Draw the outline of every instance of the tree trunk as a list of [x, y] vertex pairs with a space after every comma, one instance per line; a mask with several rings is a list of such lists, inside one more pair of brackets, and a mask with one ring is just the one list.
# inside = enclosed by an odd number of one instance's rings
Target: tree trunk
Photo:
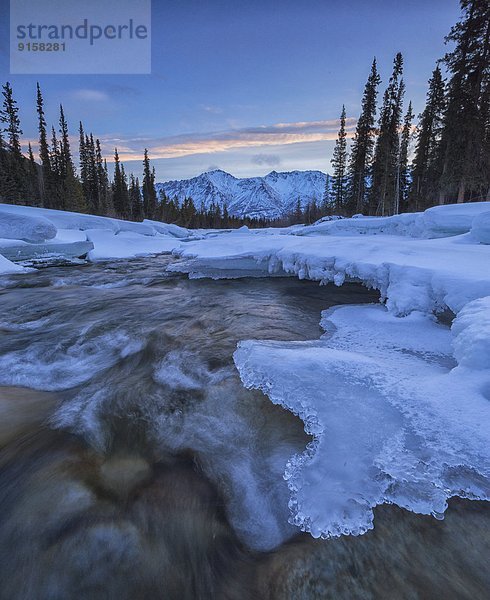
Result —
[[465, 199], [465, 191], [466, 185], [465, 180], [462, 180], [459, 185], [457, 203], [464, 203]]

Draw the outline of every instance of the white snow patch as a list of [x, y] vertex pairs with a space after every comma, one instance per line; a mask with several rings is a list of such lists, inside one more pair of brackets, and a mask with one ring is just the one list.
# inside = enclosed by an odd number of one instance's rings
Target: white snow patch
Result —
[[121, 259], [170, 252], [176, 248], [176, 239], [165, 236], [143, 236], [139, 234], [127, 231], [116, 234], [109, 230], [96, 230], [86, 230], [87, 237], [94, 245], [94, 249], [89, 252], [89, 260], [96, 261], [111, 259]]
[[28, 271], [29, 270], [10, 261], [0, 254], [0, 274], [8, 274], [19, 273]]
[[486, 244], [490, 244], [490, 211], [479, 214], [475, 216], [472, 222], [471, 233], [472, 237], [481, 243]]
[[[0, 238], [23, 240], [29, 242], [37, 243], [52, 239], [56, 234], [56, 227], [48, 220], [40, 216], [26, 215], [17, 214], [14, 210], [10, 210], [10, 205], [5, 205], [0, 205]], [[17, 208], [12, 205], [12, 209]], [[8, 206], [7, 209], [2, 208]]]

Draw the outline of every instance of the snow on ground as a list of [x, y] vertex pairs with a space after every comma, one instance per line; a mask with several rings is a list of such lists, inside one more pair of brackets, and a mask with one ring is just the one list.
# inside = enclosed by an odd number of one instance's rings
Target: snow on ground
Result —
[[472, 228], [473, 222], [478, 228], [484, 213], [488, 213], [490, 209], [490, 202], [475, 202], [477, 203], [458, 204], [432, 207], [421, 213], [408, 213], [387, 217], [365, 217], [361, 215], [348, 219], [320, 221], [313, 225], [297, 230], [295, 235], [342, 235], [363, 234], [372, 235], [387, 234], [407, 236], [418, 238], [440, 238], [468, 233]]
[[18, 273], [26, 271], [23, 267], [19, 266], [0, 255], [0, 274], [5, 274]]
[[46, 241], [55, 237], [57, 229], [50, 221], [41, 216], [27, 215], [22, 215], [12, 211], [0, 209], [0, 238], [13, 239], [17, 239], [33, 243]]
[[[382, 218], [363, 217], [324, 221], [311, 226], [261, 230], [209, 231], [192, 232], [175, 226], [149, 221], [135, 224], [99, 217], [0, 205], [0, 225], [3, 211], [47, 220], [57, 229], [51, 241], [80, 243], [82, 237], [93, 245], [88, 259], [97, 260], [170, 252], [183, 259], [167, 268], [197, 278], [259, 277], [288, 275], [339, 285], [354, 279], [380, 291], [384, 305], [338, 307], [325, 312], [321, 322], [327, 333], [319, 340], [308, 342], [274, 342], [247, 340], [240, 343], [234, 358], [245, 387], [261, 389], [271, 400], [300, 416], [314, 439], [303, 454], [291, 457], [285, 472], [291, 494], [291, 522], [316, 536], [334, 536], [346, 533], [359, 534], [372, 527], [373, 508], [380, 503], [390, 502], [415, 512], [441, 517], [452, 495], [490, 500], [490, 202], [435, 207], [421, 213]], [[17, 228], [19, 245], [25, 244], [27, 220], [12, 227], [4, 224], [6, 250]], [[451, 329], [438, 324], [433, 314], [449, 308], [456, 316]], [[2, 257], [0, 239], [0, 272], [21, 268]]]
[[246, 232], [188, 242], [175, 252], [188, 261], [171, 266], [172, 270], [188, 272], [191, 277], [215, 277], [249, 275], [254, 271], [258, 274], [288, 274], [325, 283], [330, 282], [340, 285], [347, 279], [356, 279], [380, 291], [390, 310], [399, 316], [415, 310], [429, 312], [448, 306], [455, 314], [470, 300], [490, 294], [490, 246], [474, 243], [469, 234], [447, 238], [424, 240], [392, 235], [318, 236], [308, 238], [292, 235], [251, 235]]
[[193, 233], [186, 229], [175, 225], [155, 222], [147, 220], [143, 223], [133, 222], [110, 218], [41, 208], [0, 204], [0, 255], [2, 259], [0, 266], [0, 273], [23, 271], [20, 266], [15, 267], [3, 254], [14, 260], [26, 260], [40, 258], [72, 258], [79, 254], [88, 256], [89, 260], [125, 259], [171, 251], [180, 245], [178, 240], [191, 237]]
[[86, 231], [87, 239], [94, 244], [94, 249], [90, 251], [88, 255], [89, 259], [95, 261], [100, 260], [128, 258], [161, 253], [166, 252], [171, 252], [176, 246], [176, 241], [173, 237], [161, 235], [145, 236], [129, 231], [123, 231], [116, 234], [109, 230], [94, 229]]

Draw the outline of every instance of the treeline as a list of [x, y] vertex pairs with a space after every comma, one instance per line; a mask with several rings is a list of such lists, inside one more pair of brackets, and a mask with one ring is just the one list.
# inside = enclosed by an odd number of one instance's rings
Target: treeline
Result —
[[[156, 192], [155, 175], [145, 148], [142, 181], [125, 171], [116, 147], [114, 153], [114, 174], [110, 179], [99, 139], [79, 125], [79, 169], [74, 164], [64, 111], [60, 104], [58, 128], [47, 129], [42, 92], [38, 83], [36, 103], [39, 139], [39, 163], [35, 158], [29, 142], [27, 156], [23, 155], [21, 145], [22, 130], [11, 85], [7, 82], [2, 89], [3, 102], [0, 112], [0, 201], [111, 216], [139, 221], [145, 218], [163, 220], [189, 227], [236, 227], [242, 225], [261, 226], [311, 222], [327, 214], [349, 215], [360, 213], [372, 215], [388, 215], [424, 209], [435, 204], [490, 200], [490, 4], [488, 0], [461, 0], [462, 16], [446, 38], [455, 48], [439, 60], [428, 83], [426, 105], [413, 132], [414, 117], [411, 102], [404, 111], [405, 89], [402, 54], [398, 53], [378, 112], [378, 94], [381, 81], [375, 59], [364, 89], [360, 114], [351, 146], [348, 151], [345, 107], [340, 114], [340, 128], [332, 159], [333, 176], [328, 178], [323, 198], [312, 202], [302, 209], [300, 200], [291, 214], [273, 223], [264, 220], [238, 219], [229, 215], [226, 206], [196, 207], [190, 197], [181, 203]], [[410, 162], [410, 147], [415, 138], [413, 160]]]
[[437, 64], [429, 81], [425, 107], [419, 118], [415, 133], [415, 148], [413, 161], [409, 164], [409, 147], [413, 135], [412, 124], [414, 117], [411, 102], [403, 113], [405, 87], [403, 76], [403, 57], [399, 52], [394, 60], [392, 73], [384, 93], [379, 115], [377, 111], [378, 88], [381, 82], [375, 59], [365, 86], [359, 117], [350, 151], [347, 150], [346, 113], [343, 106], [340, 118], [340, 128], [332, 160], [333, 174], [331, 186], [325, 189], [332, 213], [348, 215], [359, 213], [374, 215], [388, 215], [423, 209], [436, 204], [490, 200], [490, 3], [486, 0], [461, 0], [462, 17], [446, 37], [446, 42], [454, 43], [454, 49], [446, 54]]
[[39, 146], [39, 162], [36, 162], [30, 141], [27, 157], [23, 155], [21, 145], [22, 132], [17, 106], [11, 85], [8, 81], [2, 88], [3, 103], [0, 112], [0, 179], [0, 198], [1, 202], [80, 212], [131, 220], [155, 219], [188, 227], [203, 227], [220, 228], [241, 226], [264, 227], [270, 223], [262, 219], [242, 219], [229, 215], [226, 207], [221, 207], [214, 204], [207, 208], [203, 206], [196, 208], [190, 197], [181, 203], [176, 199], [169, 199], [162, 190], [158, 195], [155, 186], [155, 170], [151, 167], [147, 149], [144, 153], [142, 182], [131, 173], [127, 174], [115, 147], [114, 154], [114, 173], [111, 180], [108, 171], [107, 162], [102, 153], [100, 140], [84, 130], [83, 123], [79, 123], [79, 169], [76, 168], [71, 150], [68, 126], [62, 105], [60, 105], [58, 128], [52, 126], [49, 135], [45, 115], [43, 94], [37, 83], [36, 107], [38, 120]]

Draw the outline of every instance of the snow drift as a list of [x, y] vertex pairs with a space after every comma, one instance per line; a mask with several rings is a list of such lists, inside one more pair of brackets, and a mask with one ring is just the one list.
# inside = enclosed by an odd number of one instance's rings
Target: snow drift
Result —
[[[63, 258], [68, 259], [88, 254], [90, 260], [124, 259], [173, 251], [179, 244], [177, 240], [192, 237], [191, 232], [179, 226], [147, 220], [143, 223], [63, 211], [32, 207], [0, 204], [0, 255], [5, 255], [11, 260], [28, 261], [33, 259], [46, 260]], [[12, 268], [12, 263], [3, 256], [0, 272], [22, 272], [22, 267]]]
[[33, 243], [46, 241], [55, 237], [57, 230], [53, 223], [44, 217], [29, 214], [25, 215], [18, 214], [14, 211], [0, 209], [0, 238], [15, 239]]

